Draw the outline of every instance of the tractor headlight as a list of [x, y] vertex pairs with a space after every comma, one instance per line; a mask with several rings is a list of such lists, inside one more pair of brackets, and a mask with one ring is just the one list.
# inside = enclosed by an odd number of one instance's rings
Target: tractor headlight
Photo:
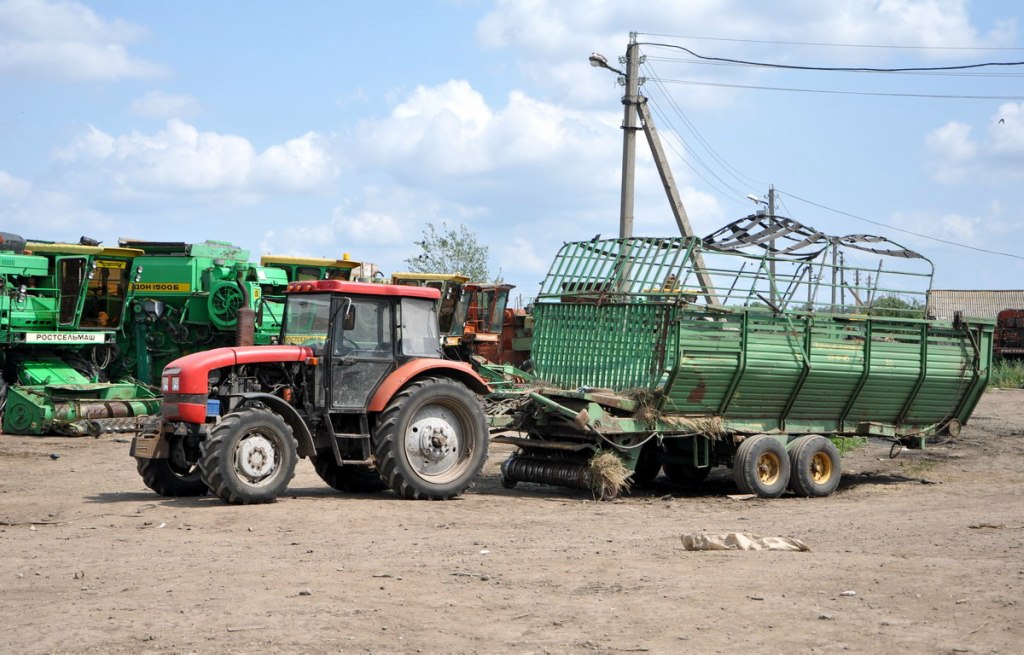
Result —
[[163, 393], [174, 392], [178, 392], [180, 389], [180, 369], [175, 368], [173, 369], [165, 369], [164, 374], [161, 378], [161, 389]]

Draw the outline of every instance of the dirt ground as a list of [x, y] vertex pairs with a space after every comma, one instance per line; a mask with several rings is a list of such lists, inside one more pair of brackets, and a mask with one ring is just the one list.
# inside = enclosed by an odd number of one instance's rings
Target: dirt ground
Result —
[[[466, 496], [451, 502], [405, 502], [390, 494], [342, 495], [327, 488], [304, 461], [287, 494], [272, 505], [233, 507], [214, 498], [166, 499], [144, 488], [123, 439], [0, 437], [0, 653], [680, 653], [1021, 653], [1024, 647], [1024, 391], [989, 391], [959, 440], [889, 459], [888, 445], [878, 442], [845, 457], [844, 481], [836, 495], [823, 499], [734, 500], [729, 471], [715, 472], [701, 495], [687, 494], [659, 478], [655, 487], [611, 502], [595, 502], [585, 493], [528, 484], [508, 491], [499, 485], [498, 466], [511, 450], [495, 445], [484, 474]], [[799, 538], [812, 552], [686, 552], [679, 539], [686, 533], [734, 531]]]

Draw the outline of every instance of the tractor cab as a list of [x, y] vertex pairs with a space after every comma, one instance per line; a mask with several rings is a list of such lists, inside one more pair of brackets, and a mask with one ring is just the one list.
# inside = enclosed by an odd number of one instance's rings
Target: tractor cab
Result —
[[288, 288], [282, 337], [282, 344], [308, 346], [327, 363], [328, 406], [333, 411], [362, 413], [381, 381], [399, 366], [414, 359], [436, 359], [441, 357], [440, 340], [435, 305], [441, 292], [432, 288], [373, 284], [332, 280], [291, 283]]

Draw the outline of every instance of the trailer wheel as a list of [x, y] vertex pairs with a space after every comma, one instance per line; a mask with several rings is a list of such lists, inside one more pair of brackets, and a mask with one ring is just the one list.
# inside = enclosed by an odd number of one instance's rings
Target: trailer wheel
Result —
[[185, 463], [179, 463], [175, 464], [171, 457], [162, 457], [156, 460], [151, 460], [144, 457], [134, 457], [137, 464], [138, 474], [143, 477], [141, 482], [161, 495], [172, 497], [179, 497], [199, 495], [205, 495], [208, 490], [198, 466]]
[[781, 495], [787, 487], [790, 477], [790, 462], [785, 446], [777, 439], [768, 435], [755, 435], [744, 440], [737, 449], [734, 459], [734, 479], [742, 492], [755, 494], [763, 498], [775, 498]]
[[791, 467], [790, 489], [798, 496], [809, 497], [821, 497], [830, 495], [838, 486], [841, 475], [841, 456], [835, 445], [827, 438], [817, 435], [806, 435], [797, 439], [790, 445], [789, 456]]
[[688, 488], [695, 488], [700, 486], [708, 476], [712, 467], [708, 466], [699, 468], [692, 465], [675, 462], [666, 462], [663, 466], [666, 475], [672, 483]]
[[375, 434], [375, 453], [380, 474], [390, 488], [404, 498], [438, 500], [449, 499], [462, 493], [479, 473], [486, 459], [488, 444], [488, 432], [481, 404], [476, 395], [459, 382], [445, 378], [424, 378], [413, 383], [396, 394], [378, 418]]
[[372, 493], [384, 490], [387, 486], [376, 469], [366, 465], [358, 465], [350, 464], [340, 465], [335, 462], [333, 451], [320, 451], [314, 461], [314, 467], [317, 474], [324, 482], [337, 491], [356, 493]]
[[640, 486], [649, 485], [658, 475], [662, 467], [658, 457], [659, 446], [653, 441], [646, 444], [642, 447], [631, 476], [633, 484]]
[[203, 480], [213, 493], [226, 502], [234, 504], [252, 504], [273, 502], [285, 489], [294, 475], [297, 458], [297, 444], [291, 429], [279, 415], [266, 409], [249, 408], [226, 415], [210, 431], [209, 437], [201, 444], [202, 455], [199, 462]]

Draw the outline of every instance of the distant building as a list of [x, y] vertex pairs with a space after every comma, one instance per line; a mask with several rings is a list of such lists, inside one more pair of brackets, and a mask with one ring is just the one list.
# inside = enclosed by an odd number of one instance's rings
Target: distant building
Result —
[[964, 317], [974, 317], [995, 320], [998, 313], [1005, 309], [1024, 309], [1024, 290], [933, 290], [928, 293], [927, 307], [928, 315], [937, 319], [952, 320], [956, 311], [960, 311]]

